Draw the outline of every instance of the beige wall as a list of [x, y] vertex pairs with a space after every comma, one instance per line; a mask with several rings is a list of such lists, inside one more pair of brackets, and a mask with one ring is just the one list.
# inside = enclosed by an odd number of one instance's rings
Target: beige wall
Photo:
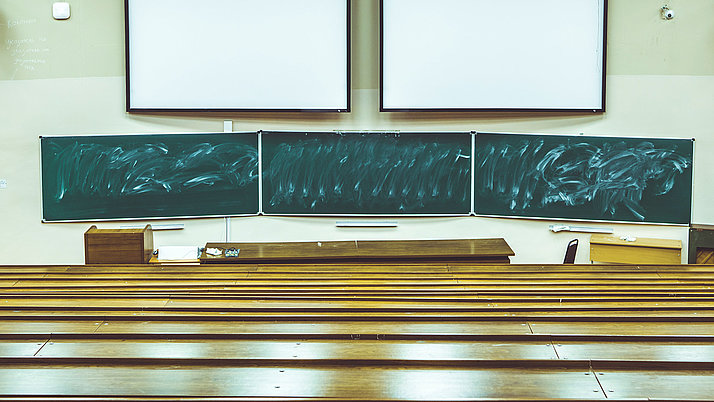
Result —
[[[262, 113], [143, 115], [129, 115], [124, 112], [123, 0], [71, 0], [72, 18], [66, 22], [51, 19], [51, 0], [0, 0], [0, 179], [7, 179], [8, 187], [0, 190], [0, 263], [83, 263], [82, 235], [89, 223], [49, 224], [40, 223], [39, 135], [222, 131], [224, 118], [233, 120], [235, 131], [266, 129], [289, 130], [349, 129], [460, 130], [636, 136], [696, 138], [695, 167], [694, 222], [714, 224], [714, 190], [709, 178], [714, 169], [714, 101], [714, 0], [670, 0], [666, 3], [677, 13], [673, 21], [659, 19], [660, 3], [649, 0], [609, 0], [607, 112], [600, 115], [561, 115], [552, 113], [378, 113], [378, 0], [353, 0], [353, 111], [348, 114], [286, 114]], [[270, 241], [342, 239], [504, 237], [517, 253], [514, 263], [561, 263], [566, 243], [577, 236], [586, 246], [588, 235], [548, 232], [550, 221], [488, 218], [400, 218], [397, 229], [335, 229], [335, 218], [232, 217], [229, 236], [233, 241]], [[194, 219], [173, 221], [186, 224], [185, 230], [156, 232], [156, 245], [200, 244], [226, 238], [224, 219]], [[687, 228], [670, 226], [579, 223], [588, 226], [614, 227], [617, 234], [686, 240]], [[578, 262], [588, 262], [587, 246], [578, 252]], [[99, 227], [118, 227], [118, 222], [99, 223]]]

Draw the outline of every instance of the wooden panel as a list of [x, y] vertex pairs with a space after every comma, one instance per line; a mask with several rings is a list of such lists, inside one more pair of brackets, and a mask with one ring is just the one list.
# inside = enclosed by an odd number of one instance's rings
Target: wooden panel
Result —
[[0, 357], [33, 357], [45, 344], [49, 338], [38, 340], [29, 340], [20, 342], [16, 341], [0, 340]]
[[157, 367], [81, 367], [75, 366], [49, 367], [21, 365], [0, 367], [0, 387], [6, 394], [21, 395], [162, 395], [167, 396], [198, 395], [214, 396], [237, 395], [289, 397], [356, 398], [361, 400], [390, 399], [444, 400], [462, 398], [499, 398], [508, 399], [561, 398], [584, 399], [605, 398], [595, 378], [581, 370], [553, 369], [456, 369], [452, 368], [432, 369], [372, 366], [311, 368], [275, 367], [209, 367], [179, 368]]
[[[119, 265], [111, 266], [11, 268], [0, 277], [19, 281], [15, 286], [0, 289], [0, 335], [0, 355], [5, 357], [0, 373], [0, 394], [48, 395], [119, 395], [123, 398], [190, 395], [195, 396], [354, 398], [365, 400], [488, 398], [501, 399], [595, 399], [604, 397], [596, 377], [610, 374], [597, 369], [626, 369], [633, 382], [677, 381], [683, 363], [688, 368], [709, 369], [714, 356], [714, 307], [714, 266], [574, 266], [546, 265], [503, 266], [424, 264], [399, 264], [282, 264], [154, 267]], [[626, 387], [626, 382], [612, 385], [609, 397], [640, 398], [670, 394], [665, 385]]]
[[93, 273], [116, 274], [122, 274], [161, 273], [169, 274], [178, 273], [208, 273], [208, 274], [220, 272], [237, 273], [243, 273], [257, 270], [257, 265], [251, 264], [201, 267], [194, 264], [180, 265], [151, 265], [147, 264], [137, 265], [105, 264], [103, 265], [90, 265], [72, 266], [67, 269], [67, 273]]
[[501, 283], [476, 283], [460, 284], [455, 282], [435, 283], [421, 283], [417, 282], [395, 283], [385, 282], [377, 284], [362, 283], [354, 284], [343, 283], [305, 282], [274, 284], [265, 283], [236, 285], [210, 281], [202, 282], [164, 282], [124, 285], [114, 282], [101, 283], [94, 285], [87, 283], [74, 284], [65, 282], [59, 283], [49, 281], [45, 284], [21, 282], [14, 286], [1, 290], [7, 293], [30, 292], [63, 292], [134, 291], [139, 292], [146, 291], [145, 295], [170, 292], [174, 294], [191, 291], [201, 292], [216, 291], [225, 291], [224, 297], [231, 294], [272, 294], [281, 293], [290, 294], [311, 293], [340, 294], [370, 294], [389, 293], [398, 294], [433, 291], [466, 294], [486, 296], [538, 295], [555, 297], [580, 294], [597, 296], [606, 294], [621, 295], [652, 295], [665, 293], [669, 298], [691, 294], [703, 296], [712, 288], [713, 280], [689, 280], [679, 279], [675, 276], [668, 276], [671, 280], [654, 283], [641, 282], [601, 284], [590, 282], [576, 282], [572, 281], [552, 282], [543, 281], [529, 285], [523, 281], [516, 281]]
[[85, 263], [90, 264], [115, 264], [119, 263], [134, 264], [140, 264], [148, 262], [153, 251], [153, 233], [150, 225], [146, 225], [144, 229], [99, 229], [93, 224], [84, 234], [85, 258]]
[[673, 335], [677, 336], [686, 335], [706, 335], [710, 336], [714, 335], [714, 323], [682, 322], [612, 322], [608, 323], [600, 322], [531, 322], [530, 325], [534, 334], [547, 334], [558, 335], [562, 334], [575, 335]]
[[674, 400], [696, 399], [701, 400], [710, 400], [714, 392], [713, 371], [658, 371], [654, 370], [642, 371], [625, 371], [599, 370], [596, 376], [609, 398], [644, 398]]
[[591, 244], [590, 251], [590, 259], [594, 262], [622, 263], [635, 264], [674, 264], [681, 261], [681, 251], [657, 248], [639, 247], [628, 248], [628, 246], [596, 244]]
[[212, 257], [204, 252], [201, 256], [201, 263], [242, 263], [288, 261], [295, 262], [303, 260], [345, 260], [350, 261], [367, 259], [384, 261], [393, 260], [418, 260], [430, 259], [446, 261], [464, 259], [494, 263], [509, 264], [508, 257], [515, 255], [504, 239], [423, 240], [328, 242], [251, 243], [207, 243], [206, 247], [218, 248], [224, 250], [228, 248], [240, 249], [239, 257], [229, 258], [222, 256]]
[[655, 238], [637, 238], [633, 241], [624, 240], [616, 236], [610, 235], [595, 234], [591, 236], [590, 244], [621, 245], [632, 247], [659, 248], [678, 250], [681, 250], [682, 244], [680, 240], [663, 239]]
[[422, 323], [398, 322], [323, 322], [319, 321], [311, 322], [253, 322], [247, 321], [235, 322], [200, 322], [162, 321], [126, 322], [109, 320], [97, 330], [98, 334], [104, 333], [139, 334], [165, 334], [169, 333], [184, 334], [277, 334], [303, 336], [319, 334], [330, 335], [344, 335], [348, 337], [352, 335], [416, 335], [476, 335], [495, 334], [522, 335], [531, 333], [526, 322], [451, 322], [447, 321]]
[[[255, 359], [316, 360], [327, 359], [348, 361], [353, 360], [454, 361], [461, 362], [471, 360], [513, 360], [556, 359], [557, 357], [550, 343], [540, 342], [463, 342], [422, 341], [418, 343], [403, 341], [371, 340], [294, 341], [214, 340], [192, 341], [140, 341], [130, 340], [118, 342], [100, 341], [64, 341], [60, 340], [48, 343], [36, 356], [40, 357], [119, 358], [192, 359]], [[2, 356], [9, 356], [6, 352]]]
[[212, 257], [203, 252], [201, 256], [201, 262], [208, 262], [241, 263], [245, 262], [286, 260], [295, 261], [303, 259], [331, 259], [352, 258], [356, 256], [357, 246], [355, 241], [328, 241], [326, 242], [293, 242], [271, 243], [207, 243], [205, 248], [218, 248], [224, 250], [230, 248], [240, 249], [239, 257], [228, 257], [222, 256]]
[[461, 258], [496, 257], [511, 256], [516, 255], [503, 238], [495, 238], [491, 239], [436, 240], [368, 241], [357, 241], [358, 254], [360, 257], [369, 258], [414, 257], [421, 257], [428, 258], [441, 257], [446, 258], [450, 257]]
[[[713, 261], [707, 257], [714, 248], [714, 225], [692, 225], [689, 231], [688, 254], [688, 261], [690, 264], [697, 263], [707, 263], [711, 264]], [[699, 256], [701, 250], [703, 257]]]
[[336, 310], [340, 309], [393, 311], [435, 311], [439, 309], [444, 312], [481, 308], [519, 308], [534, 307], [535, 302], [539, 308], [557, 309], [562, 308], [592, 308], [605, 307], [626, 309], [631, 308], [677, 307], [681, 308], [704, 307], [711, 307], [712, 299], [700, 300], [693, 299], [685, 300], [658, 299], [648, 302], [635, 299], [631, 301], [621, 300], [594, 299], [586, 301], [553, 298], [549, 300], [515, 302], [507, 299], [486, 299], [466, 298], [451, 303], [445, 302], [432, 302], [425, 304], [417, 301], [413, 302], [381, 301], [337, 300], [327, 303], [319, 301], [301, 301], [261, 300], [257, 302], [253, 300], [209, 299], [193, 299], [189, 297], [176, 296], [167, 302], [166, 307], [192, 307], [233, 309], [238, 308], [258, 311], [270, 309], [299, 310], [305, 311], [318, 309], [322, 311], [327, 309]]
[[54, 265], [0, 265], [0, 270], [3, 274], [10, 273], [39, 273], [60, 272], [64, 272], [68, 270], [70, 266]]
[[247, 286], [251, 285], [260, 286], [270, 285], [275, 286], [294, 286], [302, 284], [312, 285], [327, 284], [337, 284], [345, 286], [358, 285], [386, 286], [393, 285], [434, 285], [443, 284], [500, 285], [510, 284], [523, 286], [540, 284], [605, 285], [630, 285], [635, 286], [665, 284], [677, 284], [683, 281], [698, 282], [711, 279], [711, 274], [707, 273], [685, 276], [678, 273], [661, 272], [655, 275], [645, 274], [641, 277], [616, 276], [609, 278], [580, 277], [576, 276], [542, 277], [535, 276], [527, 277], [510, 277], [497, 275], [481, 277], [476, 276], [447, 274], [438, 276], [426, 275], [422, 277], [415, 275], [396, 275], [392, 276], [372, 275], [340, 276], [341, 275], [291, 276], [275, 277], [250, 274], [237, 274], [232, 277], [219, 275], [215, 278], [209, 275], [203, 277], [197, 276], [166, 275], [153, 278], [126, 278], [119, 276], [112, 278], [95, 278], [78, 276], [72, 279], [65, 277], [27, 278], [18, 278], [18, 285], [70, 285], [74, 284], [95, 285], [131, 285], [182, 284], [227, 284]]
[[392, 262], [383, 262], [368, 261], [356, 263], [343, 261], [339, 263], [330, 263], [330, 262], [315, 264], [298, 263], [284, 264], [276, 264], [262, 263], [257, 266], [256, 273], [277, 273], [284, 274], [303, 273], [307, 274], [322, 273], [396, 273], [402, 272], [411, 273], [450, 273], [449, 263], [440, 262], [423, 262], [419, 263], [413, 262], [396, 261]]
[[692, 224], [689, 226], [693, 229], [698, 230], [710, 230], [714, 231], [714, 225], [702, 224]]
[[36, 322], [16, 321], [0, 321], [0, 334], [47, 334], [72, 333], [94, 333], [102, 324], [102, 322], [96, 321], [42, 321]]
[[696, 264], [714, 264], [714, 249], [704, 248], [697, 248], [696, 255]]
[[468, 301], [475, 298], [495, 300], [501, 298], [529, 300], [562, 299], [592, 299], [596, 298], [630, 300], [641, 299], [645, 300], [664, 299], [688, 301], [712, 298], [714, 294], [704, 289], [698, 291], [694, 289], [679, 289], [675, 286], [662, 289], [622, 289], [614, 287], [597, 290], [590, 290], [575, 286], [570, 289], [541, 289], [535, 288], [522, 290], [505, 288], [474, 288], [465, 290], [458, 287], [449, 287], [430, 289], [393, 289], [388, 287], [365, 289], [353, 287], [308, 290], [291, 287], [274, 287], [250, 288], [231, 286], [209, 285], [203, 286], [199, 284], [192, 286], [138, 286], [134, 285], [114, 287], [91, 286], [81, 287], [13, 287], [0, 289], [0, 294], [5, 296], [20, 295], [35, 297], [43, 295], [60, 296], [106, 296], [123, 295], [129, 297], [148, 297], [189, 295], [198, 298], [205, 297], [247, 299], [323, 299], [329, 297], [332, 301], [347, 298], [351, 300], [384, 300], [388, 299], [410, 301], [442, 301], [459, 300]]
[[[436, 279], [479, 280], [484, 282], [498, 280], [565, 280], [593, 280], [612, 281], [618, 279], [626, 279], [639, 280], [660, 278], [657, 272], [627, 273], [622, 272], [606, 273], [595, 272], [583, 273], [563, 273], [545, 272], [541, 273], [521, 272], [489, 272], [439, 273], [413, 272], [408, 268], [401, 272], [379, 273], [345, 273], [333, 272], [301, 273], [287, 273], [283, 272], [277, 273], [265, 273], [259, 272], [247, 274], [249, 279], [269, 279], [274, 281], [315, 279], [375, 279], [392, 280], [417, 279], [421, 280]], [[52, 275], [47, 278], [63, 278], [58, 275]], [[190, 277], [190, 274], [184, 274], [179, 277]], [[222, 274], [211, 274], [212, 278]], [[708, 273], [696, 273], [700, 276]], [[601, 278], [606, 274], [608, 278]]]
[[[670, 306], [676, 303], [677, 307], [690, 306], [684, 303], [714, 302], [714, 295], [701, 292], [694, 292], [678, 294], [670, 292], [585, 292], [579, 293], [571, 291], [553, 292], [504, 292], [492, 291], [482, 292], [476, 291], [426, 292], [392, 292], [388, 290], [357, 292], [347, 290], [330, 292], [318, 291], [267, 291], [261, 292], [221, 289], [165, 289], [130, 288], [122, 287], [117, 289], [90, 290], [92, 289], [39, 291], [27, 296], [23, 289], [4, 289], [0, 295], [18, 298], [24, 294], [27, 300], [41, 299], [49, 297], [86, 298], [110, 297], [115, 300], [148, 298], [148, 296], [173, 298], [177, 303], [189, 300], [198, 303], [214, 301], [224, 304], [233, 300], [245, 302], [250, 301], [262, 301], [273, 304], [279, 302], [292, 303], [297, 302], [318, 303], [327, 299], [332, 303], [345, 303], [335, 304], [335, 308], [348, 307], [353, 310], [355, 307], [367, 309], [374, 305], [387, 308], [404, 307], [409, 309], [425, 311], [433, 307], [445, 307], [451, 309], [455, 307], [483, 307], [483, 303], [487, 303], [486, 307], [494, 306], [494, 303], [510, 303], [516, 307], [521, 307], [525, 304], [546, 308], [572, 307], [573, 302], [584, 308], [590, 304], [598, 308], [600, 303], [609, 308], [615, 306], [624, 309], [637, 308], [643, 303], [655, 303], [654, 305]], [[434, 303], [448, 303], [439, 305]]]
[[577, 343], [567, 342], [560, 340], [555, 345], [558, 356], [562, 359], [579, 360], [601, 360], [624, 361], [657, 361], [680, 362], [714, 362], [714, 344], [697, 342], [677, 343], [650, 342], [646, 343], [620, 342], [599, 342]]
[[220, 279], [210, 280], [212, 279], [196, 280], [172, 280], [168, 278], [153, 281], [149, 280], [122, 280], [100, 281], [80, 278], [72, 280], [37, 280], [31, 279], [18, 281], [13, 287], [36, 287], [41, 288], [68, 287], [66, 288], [87, 286], [88, 287], [96, 287], [115, 288], [129, 286], [180, 286], [184, 285], [225, 286], [237, 284], [235, 280]]
[[486, 321], [490, 320], [511, 321], [540, 321], [545, 319], [575, 322], [587, 322], [592, 321], [613, 322], [630, 321], [634, 322], [661, 321], [687, 321], [714, 322], [714, 310], [676, 310], [672, 311], [652, 310], [635, 310], [631, 311], [621, 310], [603, 311], [594, 309], [590, 311], [567, 309], [519, 310], [493, 309], [475, 312], [463, 311], [447, 312], [376, 312], [372, 311], [354, 312], [263, 312], [259, 314], [241, 311], [183, 310], [155, 310], [109, 309], [105, 310], [100, 308], [88, 310], [75, 309], [63, 307], [37, 309], [24, 307], [20, 309], [0, 312], [0, 320], [15, 319], [22, 317], [35, 320], [62, 319], [73, 319], [79, 317], [90, 317], [86, 319], [108, 319], [123, 320], [141, 318], [146, 321], [159, 320], [185, 321], [198, 320], [226, 321], [231, 320], [239, 321], [250, 320], [279, 321], [321, 321], [325, 322], [350, 320], [373, 321], [426, 322], [453, 321]]
[[110, 281], [114, 281], [122, 279], [128, 280], [139, 281], [138, 283], [150, 283], [158, 280], [167, 281], [189, 281], [198, 279], [202, 281], [227, 279], [246, 278], [251, 274], [247, 273], [221, 272], [214, 273], [186, 272], [172, 273], [174, 272], [150, 273], [143, 272], [141, 273], [126, 273], [122, 272], [110, 273], [91, 273], [69, 272], [71, 273], [51, 274], [44, 274], [40, 277], [36, 277], [27, 275], [21, 275], [22, 279], [39, 278], [45, 281], [68, 280], [85, 280], [90, 279], [97, 282]]
[[585, 264], [563, 265], [524, 264], [510, 265], [483, 265], [476, 262], [455, 262], [446, 264], [438, 262], [406, 263], [400, 261], [388, 262], [373, 262], [347, 262], [307, 263], [295, 262], [276, 264], [265, 263], [255, 264], [234, 264], [198, 266], [192, 265], [169, 265], [165, 266], [114, 264], [96, 265], [55, 266], [51, 265], [31, 266], [2, 266], [0, 272], [2, 276], [30, 273], [51, 275], [64, 273], [79, 274], [102, 274], [119, 277], [126, 274], [161, 274], [172, 275], [181, 273], [192, 274], [235, 273], [257, 272], [293, 274], [333, 273], [380, 273], [388, 275], [407, 273], [468, 273], [493, 275], [512, 273], [530, 273], [538, 275], [583, 274], [593, 275], [618, 272], [628, 275], [663, 272], [687, 273], [714, 272], [714, 265], [707, 266], [670, 264], [644, 265], [601, 264], [597, 265]]
[[605, 235], [592, 235], [590, 242], [590, 260], [599, 262], [618, 263], [641, 264], [677, 264], [681, 263], [681, 250], [682, 246], [681, 241], [677, 240], [642, 238], [638, 238], [634, 241], [629, 241], [623, 240], [615, 236]]
[[168, 302], [168, 298], [158, 298], [154, 299], [146, 298], [130, 298], [122, 299], [100, 298], [75, 298], [71, 297], [65, 298], [41, 298], [8, 298], [4, 300], [3, 306], [8, 307], [55, 307], [59, 306], [66, 307], [85, 307], [83, 308], [93, 307], [132, 308], [139, 309], [147, 307], [162, 307]]

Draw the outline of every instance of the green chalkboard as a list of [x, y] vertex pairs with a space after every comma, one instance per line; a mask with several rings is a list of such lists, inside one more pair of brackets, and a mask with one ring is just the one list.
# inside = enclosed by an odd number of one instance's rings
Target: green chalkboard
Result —
[[475, 143], [475, 210], [477, 214], [492, 215], [685, 224], [690, 223], [692, 189], [693, 139], [624, 138], [581, 136], [496, 134], [477, 133]]
[[377, 215], [428, 214], [469, 214], [471, 205], [471, 133], [334, 133], [306, 132], [296, 133], [262, 132], [263, 210], [266, 214], [372, 214]]
[[41, 137], [43, 221], [53, 221], [200, 216], [254, 214], [258, 213], [258, 173], [257, 132], [248, 133], [132, 135], [73, 136], [69, 137]]

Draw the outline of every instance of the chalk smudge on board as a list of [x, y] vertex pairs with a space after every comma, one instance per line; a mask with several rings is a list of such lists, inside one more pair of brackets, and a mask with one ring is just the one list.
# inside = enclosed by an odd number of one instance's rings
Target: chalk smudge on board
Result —
[[57, 203], [61, 201], [68, 195], [97, 196], [112, 198], [117, 198], [142, 194], [165, 194], [199, 190], [203, 188], [220, 189], [227, 189], [244, 187], [257, 180], [257, 149], [245, 145], [229, 143], [221, 144], [200, 143], [188, 149], [173, 153], [164, 143], [144, 144], [135, 147], [94, 144], [85, 144], [74, 142], [64, 146], [53, 144], [53, 153], [57, 169], [57, 186], [53, 197]]
[[333, 141], [310, 139], [279, 143], [264, 172], [273, 192], [268, 202], [271, 207], [294, 206], [315, 211], [337, 204], [350, 204], [358, 212], [363, 209], [375, 211], [394, 208], [400, 213], [417, 211], [435, 201], [453, 200], [465, 203], [470, 197], [468, 186], [470, 175], [470, 150], [456, 146], [427, 141], [401, 144], [396, 137], [371, 134], [367, 135], [337, 135]]
[[658, 148], [651, 142], [643, 141], [635, 146], [629, 146], [622, 141], [596, 146], [581, 141], [549, 147], [541, 140], [523, 142], [517, 145], [505, 144], [487, 145], [477, 150], [476, 163], [477, 192], [490, 195], [506, 205], [512, 211], [522, 211], [532, 207], [540, 208], [555, 204], [570, 206], [593, 205], [601, 214], [613, 216], [621, 208], [626, 208], [636, 220], [644, 221], [646, 212], [640, 203], [646, 188], [658, 195], [666, 194], [673, 188], [676, 178], [692, 165], [691, 159], [680, 154], [674, 149]]

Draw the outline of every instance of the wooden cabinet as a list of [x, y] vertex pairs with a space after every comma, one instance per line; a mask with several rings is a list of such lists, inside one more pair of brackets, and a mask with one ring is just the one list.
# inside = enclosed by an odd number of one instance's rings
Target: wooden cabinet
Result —
[[688, 264], [714, 264], [714, 225], [706, 225], [692, 224], [689, 233]]
[[148, 262], [153, 251], [153, 233], [150, 225], [146, 225], [144, 229], [98, 229], [94, 224], [84, 233], [85, 259], [85, 264], [143, 264]]
[[633, 241], [623, 240], [618, 237], [609, 235], [592, 235], [590, 242], [590, 260], [594, 262], [641, 264], [681, 264], [682, 242], [678, 240], [645, 238], [637, 238]]

